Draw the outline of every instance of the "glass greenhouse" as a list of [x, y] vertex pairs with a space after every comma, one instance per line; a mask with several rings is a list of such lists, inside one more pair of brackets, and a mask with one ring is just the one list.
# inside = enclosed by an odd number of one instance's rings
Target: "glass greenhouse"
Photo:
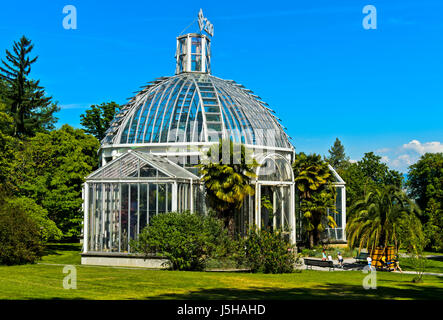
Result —
[[[169, 77], [161, 77], [149, 83], [126, 104], [115, 117], [101, 142], [99, 153], [101, 167], [86, 178], [84, 186], [84, 249], [81, 263], [129, 265], [145, 265], [131, 255], [129, 241], [136, 238], [154, 215], [172, 211], [207, 212], [207, 207], [204, 188], [196, 167], [211, 146], [219, 143], [220, 139], [228, 140], [245, 145], [261, 166], [257, 168], [255, 184], [255, 195], [246, 199], [236, 225], [238, 233], [244, 234], [250, 226], [282, 228], [293, 243], [298, 239], [301, 226], [295, 214], [294, 178], [291, 166], [295, 150], [275, 113], [259, 96], [232, 80], [224, 80], [211, 75], [211, 61], [210, 38], [202, 34], [190, 33], [177, 38], [176, 59], [176, 75]], [[345, 183], [335, 172], [337, 192], [337, 213], [333, 213], [340, 227], [326, 230], [331, 239], [344, 241], [345, 209]], [[262, 204], [263, 198], [271, 202], [273, 212], [269, 212]], [[149, 266], [158, 266], [151, 261]]]

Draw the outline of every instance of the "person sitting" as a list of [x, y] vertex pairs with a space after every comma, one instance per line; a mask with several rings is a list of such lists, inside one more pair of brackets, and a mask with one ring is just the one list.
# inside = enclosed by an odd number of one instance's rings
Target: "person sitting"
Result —
[[402, 272], [402, 270], [399, 264], [398, 256], [396, 256], [396, 258], [394, 260], [394, 270], [392, 271], [396, 272], [397, 270], [397, 268], [400, 272], [401, 274]]
[[322, 261], [326, 261], [327, 256], [326, 255], [325, 249], [323, 249], [322, 254]]
[[392, 263], [393, 265], [393, 261], [387, 260], [386, 256], [382, 256], [381, 260], [382, 264], [382, 266], [388, 270], [392, 269], [391, 268]]
[[382, 265], [382, 267], [386, 267], [386, 257], [383, 255], [380, 260]]
[[340, 252], [338, 252], [338, 259], [339, 265], [342, 269], [343, 267], [343, 258]]

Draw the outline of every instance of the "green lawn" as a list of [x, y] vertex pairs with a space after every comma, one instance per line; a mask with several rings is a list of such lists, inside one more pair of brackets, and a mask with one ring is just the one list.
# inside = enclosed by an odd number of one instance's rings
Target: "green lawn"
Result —
[[[434, 273], [439, 273], [443, 274], [443, 259], [439, 258], [441, 259], [427, 259], [425, 263], [425, 272]], [[410, 258], [400, 258], [400, 265], [403, 271], [404, 270], [412, 271], [414, 270], [414, 266]]]
[[[362, 286], [362, 280], [366, 275], [360, 272], [340, 272], [304, 271], [300, 273], [277, 275], [273, 275], [225, 272], [182, 272], [158, 270], [85, 266], [80, 266], [79, 245], [65, 244], [49, 246], [40, 264], [8, 267], [0, 266], [0, 299], [344, 299], [443, 299], [443, 277], [425, 276], [424, 283], [415, 284], [411, 281], [414, 275], [377, 272], [377, 290], [365, 290]], [[77, 269], [77, 289], [65, 290], [62, 285], [64, 276], [63, 265], [54, 264], [75, 264]]]

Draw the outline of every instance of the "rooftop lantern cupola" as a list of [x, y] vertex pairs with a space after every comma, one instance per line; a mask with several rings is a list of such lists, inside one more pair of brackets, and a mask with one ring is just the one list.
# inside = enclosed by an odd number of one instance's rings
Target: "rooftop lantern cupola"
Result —
[[206, 73], [210, 73], [211, 71], [210, 65], [211, 59], [211, 55], [210, 38], [206, 35], [202, 34], [202, 30], [212, 37], [213, 33], [213, 26], [207, 19], [203, 17], [203, 11], [200, 9], [198, 20], [200, 29], [200, 33], [190, 33], [177, 37], [176, 60], [176, 74], [187, 72]]

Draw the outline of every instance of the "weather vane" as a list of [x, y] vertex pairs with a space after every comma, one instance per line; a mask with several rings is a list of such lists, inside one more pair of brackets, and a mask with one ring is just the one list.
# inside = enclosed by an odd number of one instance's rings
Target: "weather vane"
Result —
[[214, 29], [213, 25], [208, 19], [203, 16], [203, 12], [201, 8], [198, 15], [198, 22], [200, 30], [201, 33], [204, 30], [208, 35], [213, 36]]

